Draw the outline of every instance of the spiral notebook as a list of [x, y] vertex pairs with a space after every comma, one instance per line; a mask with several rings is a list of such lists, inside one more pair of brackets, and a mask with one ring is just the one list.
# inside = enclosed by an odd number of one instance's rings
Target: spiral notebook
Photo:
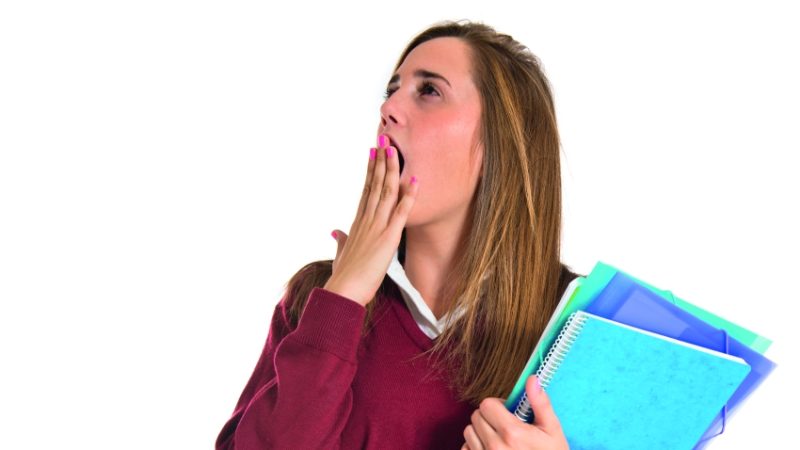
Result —
[[[579, 310], [570, 316], [537, 373], [563, 428], [571, 449], [637, 449], [641, 448], [676, 449], [692, 449], [751, 369], [742, 359], [632, 327]], [[524, 399], [515, 413], [524, 420], [530, 412], [528, 401]]]
[[[724, 414], [718, 414], [704, 434], [704, 438], [710, 439], [723, 432], [727, 422], [745, 401], [775, 368], [776, 364], [757, 351], [732, 336], [725, 330], [716, 328], [690, 313], [666, 300], [650, 289], [642, 285], [629, 275], [617, 272], [611, 279], [606, 286], [584, 310], [590, 313], [634, 327], [723, 353], [742, 358], [751, 368], [750, 372], [727, 402], [727, 409]], [[758, 339], [750, 342], [770, 343], [767, 339], [754, 334]]]

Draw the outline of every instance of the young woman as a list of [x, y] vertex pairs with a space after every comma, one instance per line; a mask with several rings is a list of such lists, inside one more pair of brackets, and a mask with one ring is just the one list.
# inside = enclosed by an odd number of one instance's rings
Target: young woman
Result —
[[520, 421], [505, 409], [500, 398], [508, 395], [566, 286], [575, 276], [560, 261], [561, 194], [558, 133], [551, 91], [535, 55], [511, 38], [481, 24], [448, 22], [434, 26], [414, 38], [400, 57], [380, 111], [377, 148], [370, 148], [365, 185], [358, 210], [349, 232], [333, 231], [338, 247], [335, 259], [308, 264], [289, 281], [286, 294], [275, 309], [265, 348], [233, 414], [218, 436], [217, 449], [306, 448], [384, 449], [509, 448], [554, 449], [568, 448], [557, 419], [534, 376], [525, 385], [537, 418], [533, 426]]

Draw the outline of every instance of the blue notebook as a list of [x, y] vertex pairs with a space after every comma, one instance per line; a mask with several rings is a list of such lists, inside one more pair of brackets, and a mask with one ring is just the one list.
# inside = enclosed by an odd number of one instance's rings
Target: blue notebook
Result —
[[559, 419], [571, 449], [692, 449], [751, 369], [742, 359], [632, 327], [582, 311], [571, 315], [537, 373]]
[[726, 413], [717, 415], [706, 431], [703, 438], [706, 442], [722, 432], [725, 421], [735, 413], [743, 402], [764, 380], [775, 368], [775, 363], [737, 340], [727, 335], [725, 331], [713, 327], [666, 300], [654, 292], [638, 283], [631, 277], [623, 273], [617, 273], [599, 295], [585, 308], [587, 312], [613, 320], [627, 325], [742, 358], [751, 367], [751, 371], [728, 401]]

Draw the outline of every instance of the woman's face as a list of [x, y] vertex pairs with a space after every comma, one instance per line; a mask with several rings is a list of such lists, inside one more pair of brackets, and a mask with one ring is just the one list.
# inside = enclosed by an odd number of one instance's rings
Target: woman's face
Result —
[[387, 98], [381, 108], [381, 123], [377, 133], [387, 135], [400, 153], [403, 164], [400, 181], [405, 186], [413, 175], [420, 179], [417, 199], [408, 219], [407, 227], [451, 220], [464, 220], [479, 178], [484, 148], [479, 142], [481, 106], [480, 95], [472, 79], [471, 49], [460, 38], [444, 37], [430, 40], [418, 46], [410, 52], [387, 86]]

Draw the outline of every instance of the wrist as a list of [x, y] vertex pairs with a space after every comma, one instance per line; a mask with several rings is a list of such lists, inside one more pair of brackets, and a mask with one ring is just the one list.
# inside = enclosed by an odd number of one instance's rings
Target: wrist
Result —
[[362, 299], [363, 295], [359, 295], [358, 290], [350, 288], [333, 276], [332, 275], [323, 287], [326, 290], [348, 299], [365, 307], [369, 303], [370, 299]]

